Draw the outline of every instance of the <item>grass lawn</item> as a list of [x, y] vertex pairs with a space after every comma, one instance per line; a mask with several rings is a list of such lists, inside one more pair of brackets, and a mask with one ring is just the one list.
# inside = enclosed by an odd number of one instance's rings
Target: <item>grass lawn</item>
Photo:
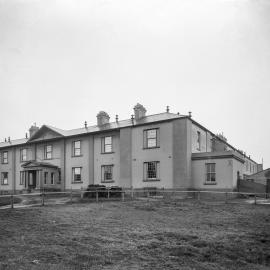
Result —
[[127, 202], [79, 203], [71, 205], [51, 206], [21, 209], [8, 209], [0, 211], [0, 269], [125, 269], [232, 269], [270, 269], [270, 205], [211, 204], [194, 201], [159, 201], [155, 202], [139, 201]]

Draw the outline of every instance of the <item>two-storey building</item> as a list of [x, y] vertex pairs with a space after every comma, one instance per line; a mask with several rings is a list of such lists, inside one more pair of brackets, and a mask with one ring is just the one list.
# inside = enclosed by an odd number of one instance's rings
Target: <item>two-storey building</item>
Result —
[[117, 115], [114, 122], [110, 122], [110, 116], [105, 112], [101, 111], [97, 116], [97, 126], [88, 126], [86, 122], [83, 128], [68, 130], [64, 130], [45, 125], [40, 128], [32, 126], [24, 139], [14, 140], [6, 140], [0, 144], [1, 161], [0, 168], [1, 180], [0, 191], [17, 191], [37, 189], [78, 189], [85, 188], [90, 184], [103, 184], [107, 186], [120, 186], [126, 188], [140, 188], [147, 187], [189, 189], [217, 189], [232, 190], [236, 188], [238, 178], [255, 173], [262, 168], [249, 157], [229, 144], [223, 136], [216, 135], [192, 119], [191, 115], [170, 114], [168, 106], [166, 112], [153, 115], [146, 115], [146, 109], [138, 103], [134, 108], [134, 114], [130, 119], [119, 121]]

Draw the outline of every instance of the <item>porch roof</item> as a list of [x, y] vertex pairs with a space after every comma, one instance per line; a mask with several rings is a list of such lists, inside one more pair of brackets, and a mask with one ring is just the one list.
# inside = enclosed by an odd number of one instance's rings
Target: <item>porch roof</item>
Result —
[[38, 167], [42, 167], [51, 168], [57, 169], [58, 167], [58, 166], [45, 162], [29, 161], [28, 161], [23, 164], [21, 166], [26, 169]]

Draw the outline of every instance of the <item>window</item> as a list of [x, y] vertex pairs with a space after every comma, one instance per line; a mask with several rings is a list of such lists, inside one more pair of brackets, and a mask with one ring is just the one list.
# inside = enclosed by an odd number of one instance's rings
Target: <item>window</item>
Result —
[[105, 165], [101, 166], [101, 178], [102, 176], [101, 182], [112, 182], [113, 180], [113, 165]]
[[81, 154], [81, 141], [79, 140], [77, 141], [73, 141], [73, 156], [80, 156]]
[[8, 172], [2, 172], [1, 177], [1, 184], [4, 185], [8, 185]]
[[216, 182], [216, 176], [215, 167], [215, 163], [207, 163], [206, 166], [206, 182], [204, 183], [209, 184], [215, 184]]
[[4, 151], [3, 153], [2, 160], [2, 164], [7, 164], [8, 162], [8, 151]]
[[248, 161], [246, 161], [246, 171], [248, 171]]
[[47, 185], [48, 181], [48, 172], [44, 172], [44, 185]]
[[74, 167], [76, 168], [72, 168], [73, 180], [73, 182], [82, 182], [81, 176], [81, 172], [82, 168], [80, 167]]
[[144, 165], [144, 181], [152, 181], [159, 180], [159, 172], [160, 162], [158, 161], [153, 161], [151, 162], [145, 162]]
[[102, 146], [101, 152], [104, 153], [112, 153], [113, 149], [112, 148], [112, 136], [108, 136], [101, 138], [101, 148]]
[[25, 171], [20, 171], [20, 185], [24, 185], [25, 183], [26, 174]]
[[54, 173], [52, 171], [51, 176], [51, 184], [54, 185], [54, 179], [55, 181], [54, 177]]
[[197, 150], [200, 151], [201, 149], [201, 134], [198, 130], [197, 132]]
[[52, 145], [46, 145], [45, 148], [45, 159], [52, 159]]
[[157, 129], [154, 129], [144, 130], [144, 148], [152, 148], [159, 147], [159, 129], [155, 128]]
[[25, 148], [23, 149], [21, 149], [20, 152], [20, 157], [21, 161], [26, 161], [27, 159], [27, 149]]

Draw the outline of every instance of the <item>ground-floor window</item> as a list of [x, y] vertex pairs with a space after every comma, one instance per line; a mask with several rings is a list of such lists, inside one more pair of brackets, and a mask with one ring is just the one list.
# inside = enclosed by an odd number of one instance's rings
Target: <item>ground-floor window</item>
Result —
[[44, 172], [44, 184], [45, 186], [48, 182], [48, 172]]
[[25, 184], [26, 172], [25, 171], [21, 171], [20, 174], [20, 185], [24, 185]]
[[149, 162], [144, 162], [144, 181], [155, 181], [159, 180], [160, 176], [160, 162], [158, 161], [153, 161]]
[[102, 165], [101, 168], [101, 182], [112, 182], [113, 180], [113, 165]]
[[8, 185], [8, 172], [2, 172], [1, 175], [1, 184], [4, 185]]
[[55, 178], [54, 180], [54, 178], [55, 176], [53, 172], [51, 174], [51, 184], [54, 185]]
[[215, 165], [217, 164], [213, 163], [206, 163], [206, 179], [205, 183], [208, 184], [212, 184], [216, 183], [216, 170]]
[[80, 167], [74, 167], [73, 169], [72, 167], [73, 182], [81, 182], [82, 180], [81, 174], [82, 168]]

